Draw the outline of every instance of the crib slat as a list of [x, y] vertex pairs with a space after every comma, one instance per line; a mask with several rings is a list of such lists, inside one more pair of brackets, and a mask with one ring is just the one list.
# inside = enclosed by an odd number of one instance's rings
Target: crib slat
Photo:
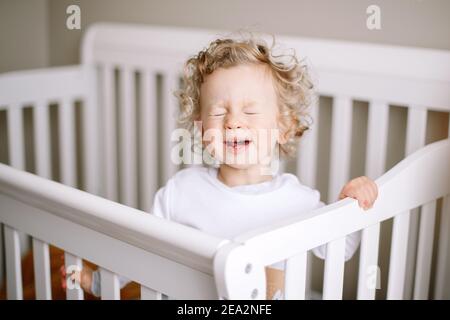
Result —
[[102, 76], [102, 109], [104, 120], [104, 133], [103, 137], [104, 145], [104, 157], [103, 162], [105, 170], [104, 176], [105, 178], [105, 195], [107, 199], [114, 201], [118, 201], [118, 181], [117, 158], [117, 140], [116, 117], [115, 91], [114, 70], [112, 66], [108, 65], [104, 65], [101, 72]]
[[[362, 231], [361, 239], [360, 256], [358, 275], [357, 299], [362, 300], [371, 300], [375, 299], [376, 291], [376, 282], [374, 285], [373, 280], [378, 281], [372, 277], [374, 276], [371, 272], [373, 266], [378, 266], [378, 250], [379, 244], [380, 224], [378, 223], [367, 228]], [[376, 277], [380, 276], [377, 272]]]
[[39, 240], [40, 239], [33, 238], [33, 257], [35, 281], [36, 295], [36, 299], [41, 300], [51, 300], [51, 286], [50, 265], [50, 261], [49, 248], [48, 244]]
[[316, 176], [317, 170], [316, 166], [317, 162], [317, 153], [319, 122], [319, 96], [313, 96], [311, 103], [310, 117], [314, 120], [310, 128], [305, 132], [303, 137], [300, 140], [298, 151], [297, 174], [301, 182], [314, 189], [316, 185]]
[[99, 121], [99, 110], [100, 106], [98, 94], [99, 85], [100, 85], [97, 68], [89, 68], [88, 79], [89, 83], [87, 85], [88, 89], [88, 93], [84, 101], [82, 114], [83, 120], [82, 126], [84, 150], [84, 184], [85, 182], [84, 190], [92, 194], [101, 195], [100, 188], [100, 182], [103, 177], [100, 171], [99, 152], [99, 139], [102, 133]]
[[285, 285], [285, 300], [304, 300], [305, 298], [306, 285], [307, 267], [307, 251], [290, 258], [286, 262]]
[[163, 146], [162, 163], [163, 179], [162, 183], [165, 184], [169, 178], [173, 176], [178, 169], [177, 165], [172, 161], [171, 156], [172, 148], [174, 144], [171, 140], [171, 137], [176, 127], [176, 123], [177, 101], [173, 94], [174, 90], [178, 89], [179, 85], [177, 75], [173, 70], [163, 75], [163, 104], [161, 112], [162, 113], [163, 135], [160, 140]]
[[6, 267], [7, 300], [22, 300], [23, 298], [22, 276], [21, 269], [21, 257], [20, 246], [19, 233], [14, 229], [4, 224], [4, 241], [5, 245]]
[[347, 97], [342, 97], [338, 96], [333, 98], [332, 121], [331, 148], [330, 169], [330, 178], [328, 194], [328, 202], [331, 203], [337, 200], [340, 191], [349, 178], [350, 160], [350, 152], [352, 117], [352, 100]]
[[24, 149], [23, 122], [22, 112], [22, 108], [17, 105], [12, 105], [8, 110], [7, 114], [9, 149], [10, 165], [16, 169], [25, 170]]
[[[25, 170], [25, 149], [24, 132], [23, 111], [22, 107], [16, 104], [12, 104], [14, 105], [9, 106], [7, 113], [7, 128], [8, 132], [9, 154], [10, 160], [9, 165], [17, 169], [21, 170]], [[19, 236], [21, 253], [22, 255], [30, 249], [29, 236], [17, 230]]]
[[324, 275], [323, 298], [325, 300], [342, 300], [344, 274], [345, 250], [346, 238], [344, 237], [328, 243], [327, 246]]
[[436, 211], [436, 201], [432, 201], [422, 206], [420, 218], [419, 238], [418, 249], [416, 261], [416, 266], [414, 286], [414, 299], [421, 299], [423, 300], [428, 299], [430, 279], [431, 268], [433, 248], [434, 231]]
[[63, 99], [60, 104], [59, 109], [59, 121], [60, 145], [61, 179], [62, 183], [69, 186], [76, 187], [76, 167], [75, 136], [74, 113], [74, 108], [73, 101], [67, 99]]
[[34, 110], [35, 120], [34, 118], [35, 126], [34, 134], [35, 140], [35, 148], [36, 168], [36, 172], [39, 176], [50, 179], [51, 177], [50, 147], [49, 116], [48, 107], [46, 103], [40, 100], [35, 106]]
[[[82, 270], [82, 259], [67, 252], [65, 252], [65, 265], [66, 271], [69, 267], [70, 266], [74, 266], [78, 267], [78, 270]], [[71, 289], [68, 287], [66, 289], [66, 294], [67, 300], [83, 300], [84, 298], [84, 293], [82, 289], [81, 288], [79, 289], [75, 288]]]
[[408, 244], [408, 234], [410, 219], [410, 212], [406, 211], [396, 216], [393, 221], [392, 238], [390, 255], [390, 259], [388, 281], [387, 299], [392, 300], [402, 300], [404, 293], [405, 276], [406, 266], [406, 260]]
[[[424, 146], [425, 146], [426, 131], [427, 111], [425, 107], [417, 106], [411, 106], [408, 110], [407, 128], [406, 147], [406, 155], [409, 155]], [[419, 208], [415, 208], [410, 211], [410, 220], [407, 261], [406, 264], [406, 274], [404, 299], [411, 299], [413, 294], [413, 286], [415, 270], [415, 259], [417, 252], [417, 241], [419, 225]]]
[[[368, 133], [368, 140], [366, 154], [366, 175], [374, 180], [384, 173], [385, 167], [386, 152], [388, 125], [388, 117], [389, 105], [384, 102], [378, 101], [376, 102], [371, 102], [369, 106]], [[375, 299], [376, 288], [371, 281], [373, 281], [373, 275], [370, 273], [372, 266], [378, 266], [378, 254], [379, 242], [380, 224], [378, 223], [367, 228], [362, 231], [360, 254], [358, 282], [357, 297], [364, 300]]]
[[103, 268], [100, 268], [101, 276], [101, 299], [104, 300], [120, 300], [120, 285], [119, 280], [117, 275], [110, 271]]
[[440, 226], [440, 230], [438, 244], [438, 249], [436, 266], [436, 270], [434, 296], [433, 298], [441, 300], [450, 298], [450, 231], [450, 195], [443, 198], [441, 215]]
[[140, 90], [141, 96], [141, 116], [139, 117], [140, 121], [140, 154], [141, 158], [140, 165], [140, 172], [142, 177], [140, 190], [141, 192], [141, 207], [143, 211], [150, 212], [153, 201], [153, 196], [156, 192], [158, 187], [158, 179], [157, 174], [158, 170], [157, 161], [157, 122], [156, 87], [155, 74], [149, 70], [144, 70], [141, 75], [141, 86]]
[[119, 115], [120, 113], [120, 123], [121, 141], [120, 146], [121, 168], [120, 172], [121, 176], [121, 191], [120, 189], [122, 203], [132, 207], [136, 207], [137, 201], [136, 178], [137, 180], [136, 165], [136, 116], [135, 103], [133, 70], [126, 68], [121, 68], [120, 85], [121, 99]]
[[378, 102], [371, 102], [369, 106], [368, 132], [366, 156], [366, 169], [365, 169], [367, 176], [374, 180], [383, 174], [385, 170], [386, 152], [388, 129], [389, 105], [384, 102], [376, 101]]
[[142, 285], [141, 286], [141, 300], [162, 300], [162, 295], [161, 293], [149, 288]]

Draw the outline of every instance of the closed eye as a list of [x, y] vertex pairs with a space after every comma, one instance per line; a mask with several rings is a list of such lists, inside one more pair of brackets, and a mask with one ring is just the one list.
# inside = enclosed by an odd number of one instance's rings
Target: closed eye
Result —
[[256, 115], [261, 113], [253, 112], [245, 112], [245, 114], [250, 115]]

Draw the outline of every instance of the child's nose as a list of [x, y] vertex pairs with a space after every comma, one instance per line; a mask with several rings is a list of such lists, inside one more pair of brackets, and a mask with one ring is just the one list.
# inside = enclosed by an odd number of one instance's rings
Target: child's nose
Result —
[[227, 116], [226, 123], [225, 122], [226, 129], [239, 129], [243, 127], [242, 121], [237, 117], [235, 116], [229, 115], [231, 116]]

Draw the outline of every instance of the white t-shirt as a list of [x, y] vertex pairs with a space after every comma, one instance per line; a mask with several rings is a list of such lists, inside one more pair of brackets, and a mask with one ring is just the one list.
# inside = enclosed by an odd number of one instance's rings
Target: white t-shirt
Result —
[[[271, 181], [255, 184], [230, 187], [221, 182], [218, 178], [218, 169], [213, 167], [195, 166], [178, 171], [167, 183], [166, 186], [159, 189], [155, 196], [151, 213], [159, 217], [195, 228], [212, 235], [228, 239], [232, 239], [251, 230], [270, 225], [284, 219], [300, 216], [324, 205], [320, 200], [320, 195], [318, 191], [301, 184], [296, 176], [288, 173], [274, 175]], [[360, 232], [347, 236], [345, 260], [350, 259], [358, 247], [360, 240]], [[317, 257], [324, 259], [326, 254], [326, 244], [312, 250]], [[93, 287], [99, 294], [99, 274], [95, 274], [93, 282], [98, 281]], [[285, 265], [281, 262], [271, 266], [282, 270]], [[119, 277], [122, 288], [128, 281], [125, 277]]]

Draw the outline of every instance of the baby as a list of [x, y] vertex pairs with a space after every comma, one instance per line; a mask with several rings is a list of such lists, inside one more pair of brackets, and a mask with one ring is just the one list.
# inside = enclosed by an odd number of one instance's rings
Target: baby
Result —
[[[156, 193], [151, 213], [162, 218], [190, 226], [220, 237], [231, 239], [253, 229], [269, 225], [281, 220], [304, 214], [324, 205], [320, 200], [320, 193], [302, 184], [295, 175], [277, 172], [278, 156], [290, 156], [295, 154], [296, 142], [309, 127], [305, 122], [312, 86], [306, 67], [293, 54], [290, 61], [283, 61], [287, 55], [275, 56], [264, 41], [251, 37], [242, 40], [228, 39], [218, 39], [212, 42], [209, 47], [187, 61], [184, 72], [184, 88], [176, 92], [181, 108], [179, 121], [192, 132], [197, 129], [201, 136], [201, 147], [203, 158], [214, 160], [209, 165], [186, 168], [179, 171]], [[366, 210], [372, 206], [377, 197], [377, 185], [365, 176], [350, 180], [342, 189], [338, 199], [350, 197], [358, 200], [359, 206]], [[266, 268], [267, 299], [283, 298], [284, 285], [284, 264], [280, 262]], [[100, 294], [100, 273], [85, 266], [80, 274], [71, 275], [73, 281], [78, 281], [84, 290], [97, 296]], [[347, 237], [345, 259], [350, 259], [359, 246], [360, 234], [355, 233]], [[325, 259], [326, 245], [313, 249], [315, 256]], [[66, 285], [66, 272], [61, 266], [62, 286]], [[119, 276], [121, 288], [130, 280]]]

